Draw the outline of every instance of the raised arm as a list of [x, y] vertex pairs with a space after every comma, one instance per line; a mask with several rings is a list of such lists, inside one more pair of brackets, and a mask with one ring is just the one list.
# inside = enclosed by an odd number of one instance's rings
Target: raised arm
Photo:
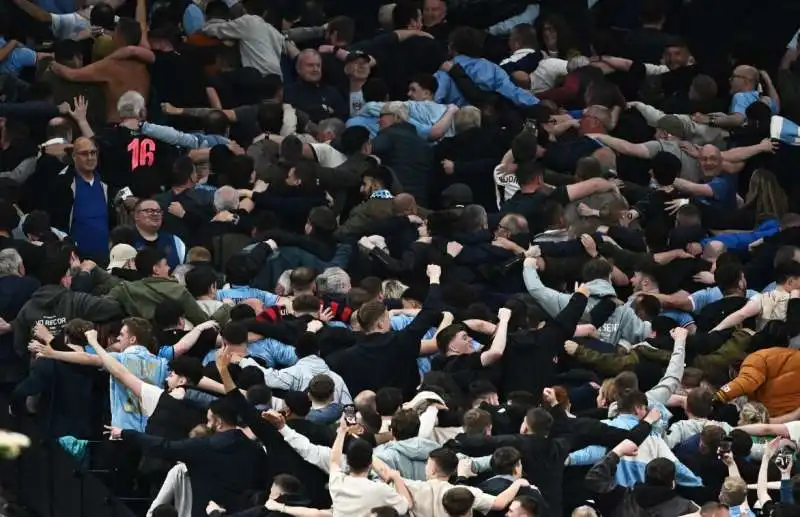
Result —
[[173, 347], [173, 351], [174, 357], [178, 357], [188, 352], [197, 342], [203, 332], [209, 329], [219, 329], [219, 324], [213, 320], [209, 320], [196, 326], [180, 339]]
[[33, 341], [29, 344], [28, 349], [32, 354], [74, 364], [97, 367], [98, 368], [102, 367], [102, 363], [99, 357], [85, 352], [75, 351], [68, 352], [64, 351], [55, 351], [49, 344], [43, 345], [37, 341]]
[[97, 330], [90, 330], [85, 333], [88, 342], [97, 355], [101, 362], [103, 368], [109, 372], [112, 376], [118, 380], [136, 396], [141, 399], [142, 393], [142, 385], [144, 382], [133, 374], [123, 365], [107, 352], [99, 343], [97, 339]]
[[695, 196], [713, 197], [713, 191], [710, 185], [697, 183], [677, 177], [672, 185], [679, 191]]
[[46, 11], [34, 3], [28, 0], [13, 0], [13, 3], [18, 7], [25, 12], [35, 20], [44, 23], [50, 23], [52, 19], [51, 13]]
[[640, 143], [634, 143], [608, 135], [602, 134], [590, 134], [586, 136], [594, 139], [618, 153], [645, 159], [650, 158], [650, 153], [645, 145]]
[[724, 161], [737, 162], [745, 161], [750, 158], [764, 152], [771, 153], [774, 149], [773, 142], [768, 138], [766, 138], [757, 144], [749, 146], [738, 147], [724, 151], [721, 154]]
[[506, 308], [501, 308], [498, 312], [499, 321], [497, 325], [496, 331], [489, 349], [481, 354], [480, 358], [482, 366], [489, 366], [501, 359], [505, 350], [507, 341], [508, 326], [511, 315], [511, 310]]

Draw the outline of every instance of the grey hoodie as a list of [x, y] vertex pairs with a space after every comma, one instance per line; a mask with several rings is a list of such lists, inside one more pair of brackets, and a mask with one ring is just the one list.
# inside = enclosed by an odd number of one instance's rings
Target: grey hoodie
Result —
[[[616, 308], [604, 325], [598, 329], [598, 338], [603, 341], [616, 344], [621, 340], [625, 340], [631, 343], [639, 343], [651, 335], [651, 323], [641, 320], [629, 306], [622, 305]], [[531, 267], [523, 269], [523, 277], [526, 288], [531, 296], [537, 301], [550, 317], [556, 317], [568, 303], [572, 295], [559, 292], [544, 285], [539, 278], [537, 270]], [[597, 279], [587, 283], [590, 294], [582, 322], [588, 322], [589, 313], [601, 299], [608, 296], [617, 296], [614, 288], [607, 280]]]
[[426, 462], [431, 451], [441, 447], [437, 442], [425, 438], [415, 437], [403, 440], [387, 442], [375, 448], [374, 455], [383, 461], [390, 467], [399, 471], [403, 478], [407, 479], [423, 481], [427, 479], [425, 471]]
[[27, 357], [27, 346], [31, 336], [31, 332], [36, 323], [41, 321], [54, 335], [60, 332], [69, 321], [75, 318], [80, 318], [93, 322], [101, 322], [124, 316], [121, 305], [115, 300], [104, 297], [99, 297], [84, 293], [72, 291], [60, 285], [45, 285], [36, 290], [31, 297], [20, 310], [13, 324], [14, 332], [14, 346], [17, 353], [22, 357]]

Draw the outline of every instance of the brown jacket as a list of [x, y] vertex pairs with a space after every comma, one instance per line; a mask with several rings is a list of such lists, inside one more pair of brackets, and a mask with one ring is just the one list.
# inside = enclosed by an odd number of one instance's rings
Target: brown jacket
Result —
[[774, 347], [753, 352], [747, 356], [742, 364], [737, 377], [722, 387], [717, 394], [718, 398], [724, 401], [729, 401], [746, 394], [750, 399], [763, 403], [767, 408], [771, 417], [781, 416], [797, 409], [800, 399], [800, 350], [781, 347]]
[[117, 50], [107, 57], [78, 69], [61, 66], [55, 70], [58, 75], [70, 81], [102, 83], [106, 94], [106, 104], [107, 118], [109, 122], [118, 122], [117, 103], [119, 99], [125, 92], [133, 90], [139, 92], [147, 100], [149, 94], [150, 78], [147, 66], [155, 61], [154, 53], [148, 49], [137, 46], [128, 46]]

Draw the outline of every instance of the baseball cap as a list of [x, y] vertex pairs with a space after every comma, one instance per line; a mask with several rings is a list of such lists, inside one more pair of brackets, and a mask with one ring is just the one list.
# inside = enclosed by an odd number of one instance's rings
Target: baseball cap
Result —
[[114, 246], [110, 252], [110, 259], [108, 267], [109, 271], [115, 268], [123, 268], [126, 262], [135, 258], [137, 254], [136, 249], [127, 244], [122, 243]]
[[665, 115], [656, 122], [656, 127], [663, 130], [673, 136], [680, 139], [685, 139], [690, 136], [686, 126], [680, 118], [675, 115]]
[[473, 194], [470, 187], [463, 183], [456, 183], [449, 186], [443, 190], [441, 195], [444, 205], [449, 208], [460, 206], [465, 206], [473, 203]]
[[369, 62], [371, 57], [366, 53], [362, 51], [351, 51], [345, 59], [345, 63], [349, 63], [361, 59], [367, 60]]

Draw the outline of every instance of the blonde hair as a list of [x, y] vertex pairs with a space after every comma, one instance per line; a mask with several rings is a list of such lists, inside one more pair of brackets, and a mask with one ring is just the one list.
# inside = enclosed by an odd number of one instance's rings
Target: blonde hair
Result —
[[384, 298], [398, 300], [400, 299], [402, 295], [409, 287], [398, 280], [394, 279], [383, 280], [381, 290]]
[[460, 133], [472, 128], [476, 128], [481, 126], [481, 113], [479, 108], [472, 106], [467, 106], [461, 109], [454, 115], [454, 128], [456, 133]]
[[606, 378], [603, 382], [599, 391], [599, 396], [603, 398], [609, 405], [616, 400], [617, 392], [614, 378]]
[[729, 476], [723, 482], [720, 494], [720, 502], [726, 503], [730, 506], [737, 506], [741, 505], [746, 501], [747, 495], [747, 483], [740, 477], [735, 477]]
[[757, 402], [746, 402], [742, 408], [740, 414], [738, 425], [744, 425], [762, 423], [768, 423], [769, 419], [769, 412], [764, 404]]
[[756, 221], [757, 223], [767, 219], [779, 219], [788, 212], [788, 200], [785, 192], [781, 187], [775, 175], [770, 171], [766, 169], [756, 169], [753, 173], [751, 177], [745, 202], [745, 206], [755, 211]]

